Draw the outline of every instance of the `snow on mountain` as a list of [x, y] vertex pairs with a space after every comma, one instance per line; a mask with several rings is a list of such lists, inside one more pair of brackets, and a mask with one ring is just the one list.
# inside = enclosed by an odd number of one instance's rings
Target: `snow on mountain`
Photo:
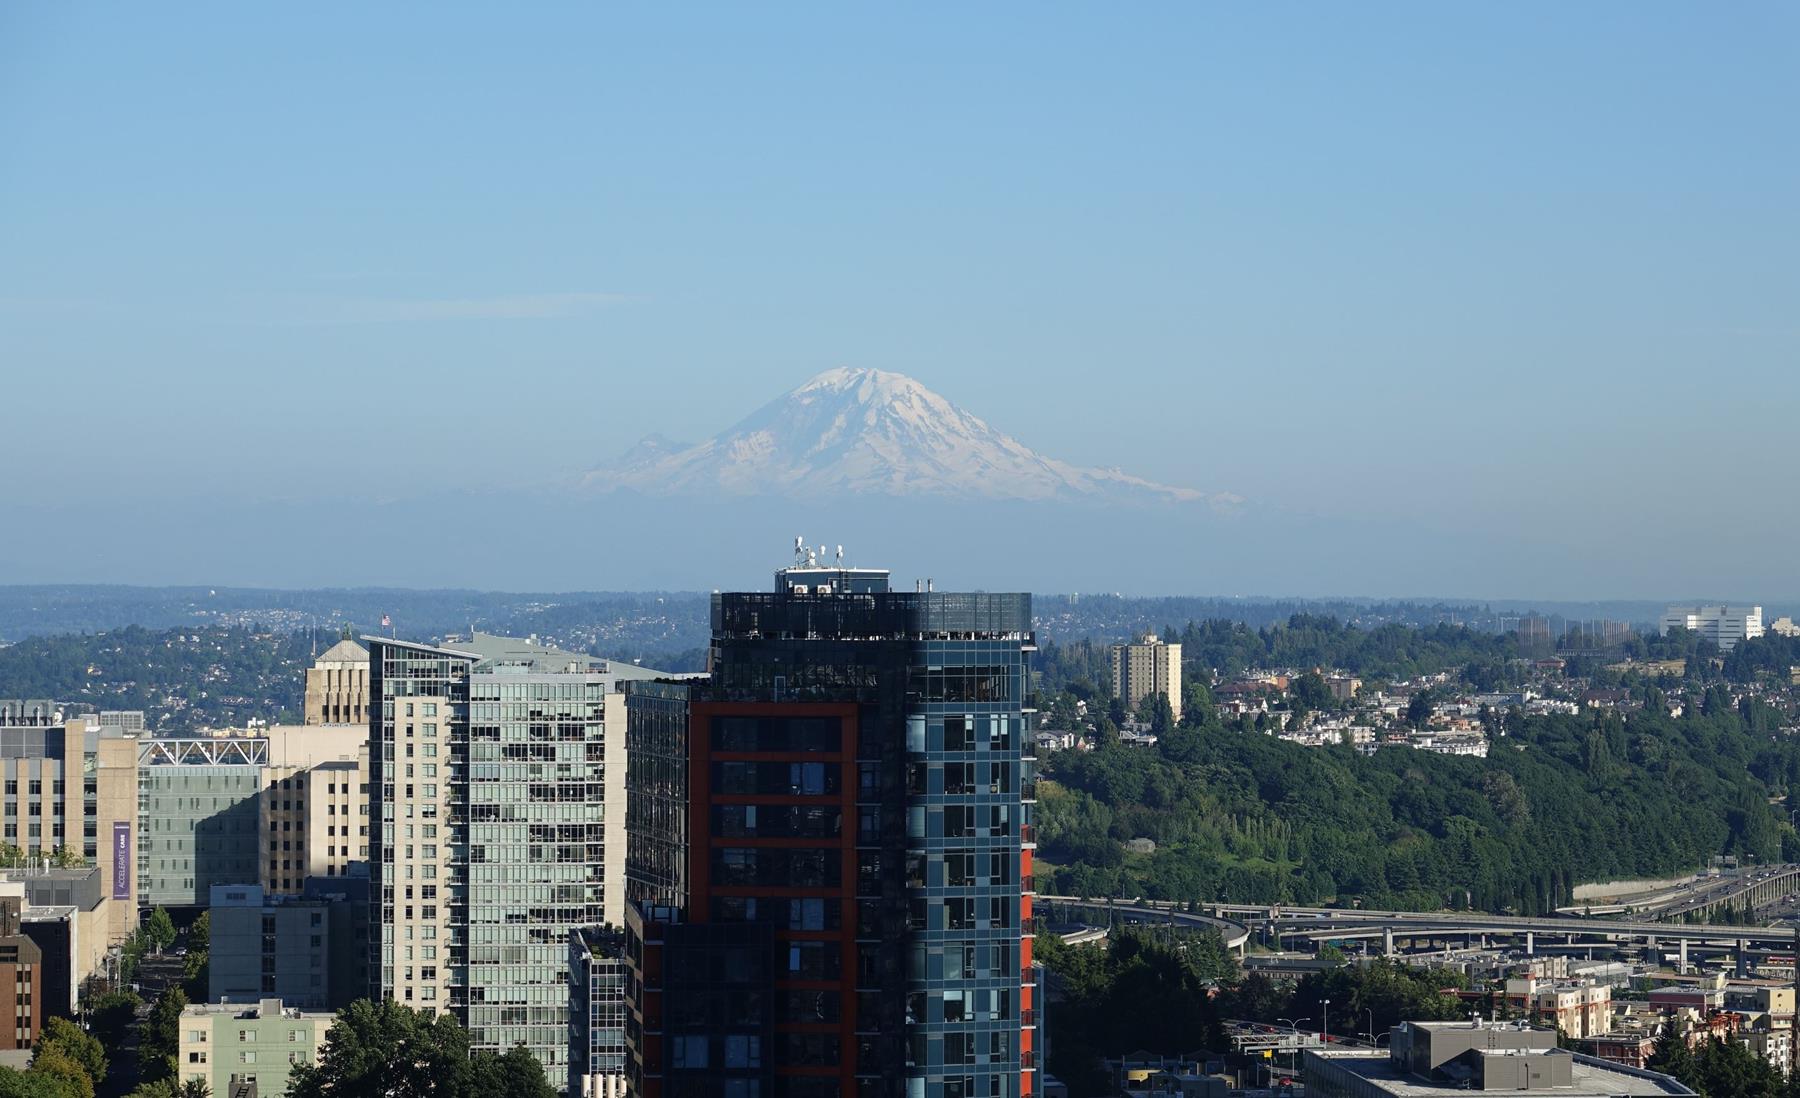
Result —
[[1132, 499], [1232, 504], [1238, 497], [1158, 484], [1114, 469], [1085, 468], [1044, 457], [905, 375], [870, 369], [840, 368], [823, 372], [711, 439], [686, 447], [655, 435], [644, 439], [614, 463], [585, 474], [584, 485], [604, 491], [627, 489], [651, 495], [680, 494], [784, 495], [817, 498], [838, 495], [937, 495], [981, 499]]

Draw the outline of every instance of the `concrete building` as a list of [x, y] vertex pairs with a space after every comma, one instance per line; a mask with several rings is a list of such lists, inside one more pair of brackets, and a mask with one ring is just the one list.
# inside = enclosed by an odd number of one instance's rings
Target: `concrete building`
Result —
[[259, 879], [259, 798], [269, 742], [265, 737], [236, 736], [150, 737], [139, 742], [139, 783], [138, 902], [145, 907], [199, 908], [209, 902], [212, 885], [251, 882]]
[[1495, 1091], [1532, 1095], [1627, 1096], [1691, 1095], [1695, 1093], [1671, 1077], [1559, 1049], [1553, 1031], [1520, 1028], [1510, 1023], [1458, 1022], [1406, 1022], [1393, 1029], [1389, 1049], [1310, 1049], [1305, 1053], [1304, 1076], [1309, 1098], [1455, 1098], [1471, 1091]]
[[501, 1053], [521, 1042], [543, 1064], [553, 1086], [566, 1086], [569, 1066], [569, 940], [575, 928], [622, 923], [624, 864], [624, 741], [620, 682], [659, 673], [521, 640], [478, 634], [440, 647], [370, 636], [373, 717], [370, 793], [373, 992], [413, 1007], [449, 1011], [469, 1030], [473, 1047]]
[[1740, 641], [1760, 637], [1764, 634], [1761, 606], [1723, 606], [1717, 605], [1679, 606], [1671, 605], [1666, 609], [1660, 624], [1660, 632], [1665, 635], [1672, 629], [1681, 628], [1698, 633], [1701, 637], [1714, 643], [1722, 650], [1729, 651]]
[[253, 1084], [256, 1098], [280, 1098], [287, 1093], [291, 1070], [296, 1065], [315, 1062], [335, 1015], [330, 1013], [308, 1013], [285, 1007], [280, 999], [268, 998], [249, 1006], [241, 1004], [205, 1004], [186, 1007], [181, 1017], [177, 1061], [179, 1082], [201, 1079], [216, 1096], [233, 1095], [240, 1084]]
[[1797, 624], [1791, 616], [1780, 616], [1767, 626], [1767, 632], [1784, 637], [1791, 637], [1800, 636], [1800, 624]]
[[335, 1010], [366, 994], [366, 937], [360, 954], [355, 951], [353, 900], [346, 894], [315, 899], [266, 895], [259, 885], [215, 885], [211, 890], [211, 934], [208, 1000], [221, 1003], [253, 1003], [270, 996], [304, 1009]]
[[43, 1017], [76, 1016], [80, 986], [90, 977], [103, 972], [107, 963], [116, 907], [133, 906], [130, 900], [113, 900], [104, 892], [102, 869], [90, 868], [0, 870], [0, 879], [23, 890], [22, 933], [37, 943], [41, 954]]
[[336, 876], [345, 873], [351, 861], [367, 858], [367, 729], [349, 726], [276, 726], [181, 737], [150, 737], [138, 741], [140, 761], [139, 901], [146, 906], [197, 907], [207, 904], [213, 885], [259, 883], [271, 894], [298, 895], [308, 876]]
[[11, 1025], [0, 1024], [0, 1050], [30, 1049], [42, 1031], [45, 1006], [42, 983], [42, 958], [39, 946], [22, 932], [22, 917], [26, 902], [24, 885], [18, 882], [2, 882], [0, 886], [0, 1017], [10, 1017]]
[[628, 974], [624, 934], [613, 928], [578, 928], [570, 933], [570, 1067], [569, 1098], [624, 1098], [626, 1090], [625, 987]]
[[1128, 712], [1134, 712], [1145, 696], [1155, 693], [1164, 695], [1168, 700], [1175, 718], [1179, 720], [1182, 713], [1181, 664], [1181, 645], [1169, 644], [1152, 635], [1146, 635], [1139, 643], [1113, 645], [1111, 650], [1113, 687], [1115, 695], [1123, 701]]
[[[64, 708], [48, 701], [0, 701], [0, 780], [4, 781], [4, 801], [0, 808], [0, 841], [20, 848], [27, 856], [51, 859], [59, 850], [99, 866], [101, 891], [114, 901], [107, 907], [109, 940], [122, 941], [137, 925], [134, 835], [138, 825], [138, 737], [120, 726], [102, 724], [98, 715], [64, 717]], [[114, 719], [142, 724], [140, 713], [113, 714]]]
[[305, 725], [357, 725], [366, 727], [368, 722], [370, 654], [367, 649], [346, 637], [319, 656], [305, 672], [303, 718]]

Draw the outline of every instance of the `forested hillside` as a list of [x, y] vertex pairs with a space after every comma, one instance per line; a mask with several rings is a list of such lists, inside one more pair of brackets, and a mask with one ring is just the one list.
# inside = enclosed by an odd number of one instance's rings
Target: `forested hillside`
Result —
[[[1171, 730], [1154, 749], [1112, 744], [1092, 753], [1061, 752], [1046, 760], [1039, 789], [1040, 884], [1045, 892], [1301, 903], [1362, 901], [1374, 906], [1508, 908], [1535, 914], [1565, 903], [1580, 882], [1692, 870], [1716, 854], [1738, 854], [1766, 861], [1800, 857], [1800, 847], [1782, 809], [1768, 802], [1800, 783], [1800, 744], [1778, 734], [1779, 714], [1758, 701], [1735, 707], [1725, 687], [1714, 685], [1690, 700], [1682, 718], [1667, 717], [1657, 693], [1648, 707], [1625, 716], [1611, 710], [1574, 716], [1508, 717], [1486, 760], [1391, 748], [1367, 757], [1348, 747], [1310, 748], [1212, 723]], [[1153, 855], [1127, 855], [1119, 844], [1137, 836], [1156, 840]]]

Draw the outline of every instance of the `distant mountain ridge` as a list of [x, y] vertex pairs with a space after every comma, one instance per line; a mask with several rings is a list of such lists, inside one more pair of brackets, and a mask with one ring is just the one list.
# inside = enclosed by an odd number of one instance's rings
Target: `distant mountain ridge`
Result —
[[1085, 468], [1045, 457], [905, 375], [880, 370], [839, 368], [821, 373], [710, 439], [686, 446], [652, 434], [614, 462], [586, 473], [582, 484], [600, 491], [630, 490], [649, 495], [725, 494], [742, 496], [773, 495], [813, 499], [837, 496], [943, 496], [982, 500], [1099, 500], [1232, 505], [1242, 501], [1235, 495], [1160, 484], [1114, 469]]

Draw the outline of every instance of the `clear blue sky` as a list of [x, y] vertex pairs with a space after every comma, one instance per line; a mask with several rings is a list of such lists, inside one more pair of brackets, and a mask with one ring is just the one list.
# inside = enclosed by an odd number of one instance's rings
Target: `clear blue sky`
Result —
[[[614, 455], [648, 430], [698, 439], [822, 368], [844, 364], [905, 371], [1050, 455], [1242, 496], [1308, 522], [1378, 524], [1395, 515], [1435, 545], [1523, 538], [1519, 553], [1430, 580], [1469, 595], [1792, 594], [1800, 443], [1800, 9], [1788, 4], [1027, 5], [493, 5], [0, 5], [0, 363], [8, 412], [0, 506], [60, 517], [109, 509], [381, 495], [365, 478], [374, 456], [408, 481], [533, 486]], [[1333, 579], [1342, 592], [1414, 593], [1374, 555]], [[49, 558], [14, 557], [14, 579], [206, 579], [185, 574], [68, 575]], [[1170, 589], [1238, 590], [1231, 576]]]

